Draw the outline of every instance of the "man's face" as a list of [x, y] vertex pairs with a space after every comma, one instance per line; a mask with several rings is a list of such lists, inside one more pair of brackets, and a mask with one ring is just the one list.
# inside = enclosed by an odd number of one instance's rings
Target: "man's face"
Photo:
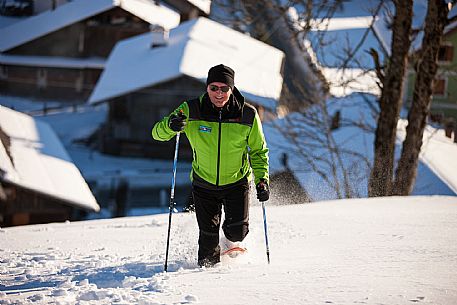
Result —
[[211, 101], [216, 107], [220, 108], [224, 106], [228, 101], [232, 92], [231, 88], [226, 84], [225, 83], [217, 82], [212, 82], [214, 83], [210, 83], [207, 87], [207, 91]]

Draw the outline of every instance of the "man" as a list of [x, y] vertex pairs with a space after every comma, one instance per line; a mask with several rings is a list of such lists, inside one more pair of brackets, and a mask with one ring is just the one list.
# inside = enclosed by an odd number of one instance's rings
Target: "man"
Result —
[[222, 246], [228, 249], [235, 247], [237, 243], [243, 241], [249, 230], [249, 186], [252, 171], [254, 174], [258, 200], [265, 201], [269, 199], [268, 151], [259, 116], [253, 106], [245, 102], [244, 98], [234, 85], [234, 71], [229, 67], [221, 64], [211, 68], [208, 73], [206, 93], [197, 98], [184, 102], [169, 116], [156, 123], [152, 130], [153, 138], [160, 141], [168, 141], [179, 132], [184, 132], [189, 140], [193, 153], [191, 178], [192, 182], [192, 193], [199, 230], [198, 265], [208, 267], [212, 266], [220, 261], [219, 232], [223, 205], [225, 214], [225, 218], [222, 228], [225, 236], [221, 240]]

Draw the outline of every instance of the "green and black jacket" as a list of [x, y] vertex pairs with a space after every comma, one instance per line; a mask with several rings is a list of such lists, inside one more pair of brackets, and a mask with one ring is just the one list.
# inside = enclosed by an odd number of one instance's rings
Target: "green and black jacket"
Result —
[[[233, 185], [242, 180], [251, 179], [251, 168], [254, 173], [256, 185], [262, 179], [269, 180], [268, 169], [269, 165], [268, 152], [259, 116], [255, 108], [244, 101], [244, 98], [235, 86], [231, 98], [223, 108], [219, 109], [212, 104], [207, 94], [203, 94], [198, 98], [184, 102], [172, 113], [177, 114], [181, 109], [187, 117], [187, 123], [184, 131], [191, 145], [193, 152], [193, 157], [191, 178], [194, 183], [205, 184], [206, 187], [215, 188]], [[177, 134], [168, 127], [169, 115], [155, 124], [152, 130], [152, 138], [161, 141], [168, 141]]]

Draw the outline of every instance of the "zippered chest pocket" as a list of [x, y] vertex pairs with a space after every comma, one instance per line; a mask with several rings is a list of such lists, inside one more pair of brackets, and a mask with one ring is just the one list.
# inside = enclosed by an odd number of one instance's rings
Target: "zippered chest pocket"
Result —
[[248, 132], [247, 127], [240, 124], [227, 124], [222, 127], [222, 148], [221, 152], [223, 161], [226, 165], [226, 167], [231, 173], [238, 172], [244, 166], [247, 153], [247, 142]]

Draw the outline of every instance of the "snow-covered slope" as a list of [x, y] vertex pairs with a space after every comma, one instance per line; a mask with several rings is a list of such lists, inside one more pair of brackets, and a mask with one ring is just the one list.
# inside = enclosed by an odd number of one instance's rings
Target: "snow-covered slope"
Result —
[[0, 230], [0, 304], [27, 304], [32, 301], [41, 304], [243, 304], [410, 304], [457, 304], [457, 221], [457, 197], [428, 197], [401, 197], [332, 201], [290, 206], [267, 206], [271, 257], [270, 266], [266, 261], [261, 208], [257, 205], [251, 207], [251, 230], [247, 242], [249, 253], [236, 261], [225, 260], [220, 265], [210, 269], [201, 269], [196, 266], [197, 236], [195, 214], [175, 214], [173, 220], [169, 272], [164, 274], [163, 267], [167, 226], [167, 215], [162, 215], [19, 227]]

